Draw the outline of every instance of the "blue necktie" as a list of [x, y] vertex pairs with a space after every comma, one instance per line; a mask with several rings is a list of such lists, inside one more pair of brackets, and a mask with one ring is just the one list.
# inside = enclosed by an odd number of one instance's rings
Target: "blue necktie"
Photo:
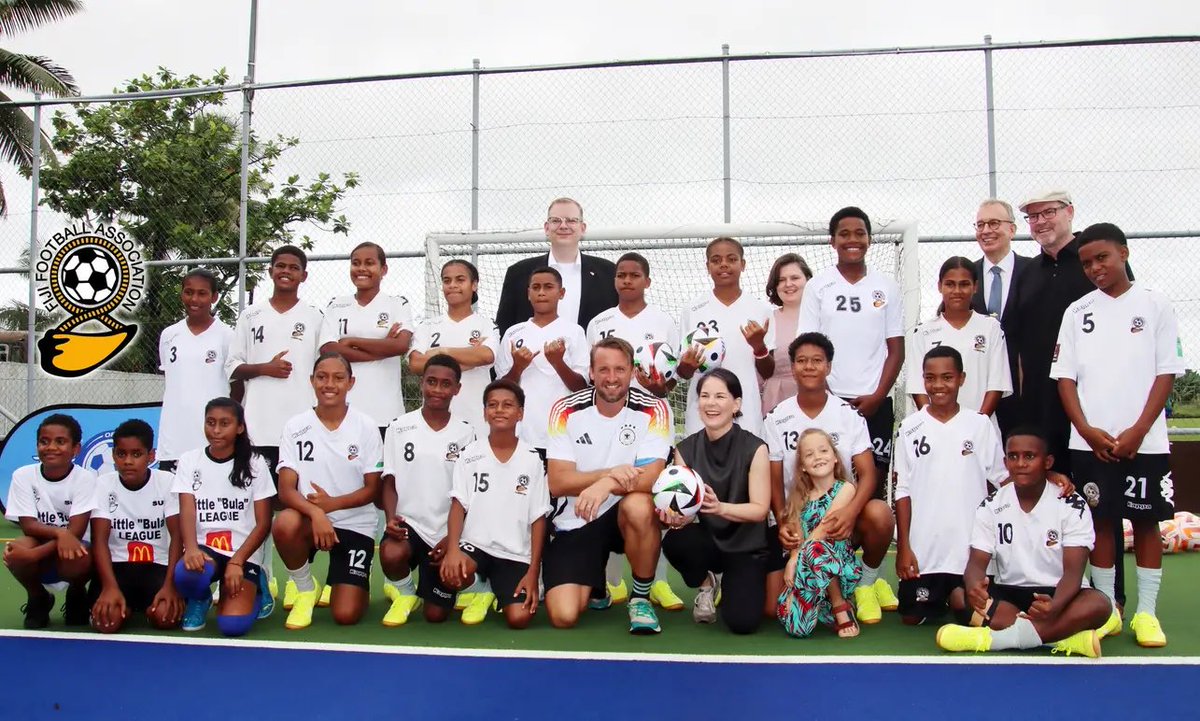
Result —
[[998, 266], [993, 266], [990, 270], [992, 277], [990, 288], [987, 301], [987, 310], [989, 314], [994, 316], [999, 317], [1001, 309], [1002, 283], [1001, 277], [1002, 269]]

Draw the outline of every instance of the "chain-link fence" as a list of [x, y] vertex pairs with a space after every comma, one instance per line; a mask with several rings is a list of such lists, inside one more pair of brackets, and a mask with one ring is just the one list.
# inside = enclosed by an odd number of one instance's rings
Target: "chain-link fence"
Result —
[[[346, 256], [359, 241], [375, 241], [393, 254], [382, 290], [406, 296], [417, 310], [426, 306], [422, 256], [426, 234], [441, 230], [539, 228], [550, 199], [565, 194], [581, 200], [590, 227], [822, 219], [843, 205], [857, 204], [879, 218], [915, 218], [928, 242], [921, 246], [922, 318], [934, 312], [936, 269], [949, 254], [979, 257], [969, 228], [979, 201], [993, 194], [1014, 202], [1045, 187], [1066, 187], [1075, 197], [1077, 227], [1106, 219], [1140, 235], [1130, 245], [1139, 279], [1167, 293], [1177, 305], [1189, 367], [1197, 366], [1200, 330], [1191, 248], [1200, 231], [1200, 143], [1199, 37], [1071, 43], [699, 58], [538, 68], [488, 69], [371, 79], [230, 86], [226, 77], [182, 78], [160, 74], [124, 87], [130, 95], [78, 104], [42, 102], [40, 122], [58, 153], [58, 164], [42, 166], [36, 213], [25, 180], [4, 175], [10, 212], [0, 223], [0, 297], [25, 303], [30, 281], [21, 273], [23, 249], [42, 246], [71, 223], [116, 221], [141, 243], [152, 260], [137, 343], [107, 370], [147, 375], [156, 372], [155, 342], [163, 327], [182, 316], [177, 281], [186, 266], [203, 265], [218, 271], [226, 288], [220, 315], [231, 323], [242, 300], [261, 296], [261, 257], [283, 241], [303, 243], [315, 254], [301, 296], [315, 306], [352, 291]], [[97, 403], [139, 400], [159, 392], [152, 378], [130, 388], [95, 374], [68, 381], [41, 374], [23, 346], [24, 315], [10, 307], [0, 321], [10, 332], [0, 338], [9, 363], [0, 374], [0, 414], [10, 417], [63, 398]], [[250, 296], [238, 298], [238, 273], [244, 273]], [[502, 278], [488, 270], [482, 284], [496, 286]], [[1017, 242], [1017, 252], [1034, 254], [1032, 242]], [[243, 128], [252, 131], [243, 164]]]

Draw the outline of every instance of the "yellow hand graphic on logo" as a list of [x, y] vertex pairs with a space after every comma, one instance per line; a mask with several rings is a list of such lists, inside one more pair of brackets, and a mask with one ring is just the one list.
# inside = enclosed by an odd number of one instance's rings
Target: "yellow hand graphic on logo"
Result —
[[121, 325], [119, 330], [95, 334], [64, 331], [57, 328], [48, 330], [38, 342], [40, 360], [43, 371], [61, 377], [76, 377], [87, 373], [101, 365], [121, 351], [136, 335], [137, 325]]

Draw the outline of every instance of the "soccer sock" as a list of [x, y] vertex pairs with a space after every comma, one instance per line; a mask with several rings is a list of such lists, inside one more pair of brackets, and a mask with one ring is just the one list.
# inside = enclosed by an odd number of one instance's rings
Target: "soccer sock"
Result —
[[[411, 572], [410, 574], [401, 579], [396, 580], [390, 579], [385, 580], [403, 595], [415, 595], [415, 588]], [[478, 583], [478, 576], [476, 576], [476, 586]]]
[[1156, 602], [1162, 578], [1162, 569], [1145, 568], [1137, 566], [1136, 573], [1138, 587], [1137, 594], [1138, 598], [1137, 605], [1137, 612], [1156, 616]]
[[1115, 595], [1115, 567], [1103, 568], [1092, 565], [1091, 579], [1095, 589], [1103, 593], [1110, 599], [1114, 599]]
[[1040, 647], [1043, 642], [1030, 620], [1019, 616], [1012, 626], [1004, 629], [991, 631], [992, 642], [990, 650], [1030, 649]]
[[610, 553], [608, 559], [606, 566], [606, 581], [609, 585], [616, 586], [620, 584], [623, 576], [623, 572], [621, 556], [617, 554]]
[[269, 533], [262, 545], [263, 553], [263, 561], [261, 569], [265, 577], [264, 588], [266, 588], [266, 583], [270, 581], [274, 576], [273, 570], [274, 548], [272, 536]]
[[660, 550], [660, 553], [656, 567], [654, 579], [655, 582], [661, 581], [666, 582], [667, 580], [667, 569], [668, 565], [664, 555]]
[[[471, 585], [458, 593], [471, 594], [488, 593], [493, 592], [489, 580], [484, 580], [477, 574], [475, 574]], [[408, 587], [411, 589], [411, 574], [407, 580]], [[406, 593], [415, 593], [415, 591], [410, 590]], [[401, 582], [394, 582], [394, 585]]]
[[298, 569], [288, 569], [288, 574], [290, 578], [296, 585], [298, 591], [302, 593], [313, 591], [317, 588], [312, 575], [310, 563], [305, 562]]
[[649, 597], [651, 586], [654, 580], [653, 577], [645, 578], [641, 578], [634, 574], [631, 594], [631, 598], [641, 598], [645, 599]]
[[863, 563], [862, 576], [858, 588], [872, 587], [878, 577], [879, 567], [872, 568]]

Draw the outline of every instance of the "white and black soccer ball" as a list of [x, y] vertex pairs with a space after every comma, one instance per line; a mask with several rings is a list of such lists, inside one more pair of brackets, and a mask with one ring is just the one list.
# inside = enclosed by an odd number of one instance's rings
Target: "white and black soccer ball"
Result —
[[726, 353], [726, 346], [724, 340], [719, 336], [705, 336], [698, 330], [688, 334], [683, 345], [696, 347], [700, 355], [698, 370], [702, 375], [706, 374], [715, 369], [722, 367]]
[[635, 348], [634, 365], [653, 381], [665, 383], [675, 378], [678, 358], [669, 344], [658, 342], [648, 342]]
[[85, 245], [70, 252], [63, 262], [61, 274], [61, 288], [69, 300], [83, 307], [97, 307], [109, 301], [118, 289], [119, 271], [116, 258], [110, 252], [98, 247]]
[[704, 496], [704, 482], [694, 470], [685, 466], [673, 465], [665, 467], [653, 484], [651, 489], [654, 505], [660, 510], [669, 511], [687, 518], [693, 517], [699, 512]]

